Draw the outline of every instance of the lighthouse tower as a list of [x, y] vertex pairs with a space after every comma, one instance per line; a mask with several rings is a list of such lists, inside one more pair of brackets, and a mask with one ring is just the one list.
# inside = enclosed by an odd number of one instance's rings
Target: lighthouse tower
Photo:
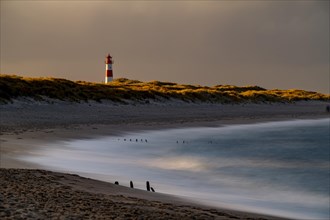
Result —
[[109, 53], [106, 57], [105, 62], [106, 66], [105, 81], [106, 84], [112, 81], [113, 79], [113, 71], [112, 67], [113, 61], [111, 56], [110, 55]]

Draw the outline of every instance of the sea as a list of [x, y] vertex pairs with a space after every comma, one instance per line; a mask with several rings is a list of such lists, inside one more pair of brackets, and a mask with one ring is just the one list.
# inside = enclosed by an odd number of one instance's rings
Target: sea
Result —
[[330, 118], [325, 119], [284, 121], [237, 125], [169, 129], [123, 133], [117, 136], [111, 136], [93, 139], [70, 140], [51, 143], [20, 159], [38, 164], [42, 168], [73, 173], [114, 183], [118, 181], [120, 185], [129, 186], [129, 181], [133, 181], [135, 188], [145, 189], [148, 180], [156, 192], [178, 195], [184, 198], [209, 205], [240, 210], [297, 219], [329, 219], [330, 155]]

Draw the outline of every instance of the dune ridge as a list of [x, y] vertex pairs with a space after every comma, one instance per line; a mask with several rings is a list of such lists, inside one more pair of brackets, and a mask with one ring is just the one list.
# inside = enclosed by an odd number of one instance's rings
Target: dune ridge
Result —
[[87, 102], [91, 100], [102, 102], [102, 100], [109, 100], [120, 103], [127, 103], [131, 101], [138, 103], [163, 102], [170, 100], [179, 100], [185, 102], [220, 103], [224, 104], [229, 103], [251, 103], [274, 102], [289, 102], [307, 100], [326, 101], [330, 99], [330, 95], [296, 89], [286, 90], [282, 90], [276, 89], [268, 90], [258, 86], [245, 86], [241, 87], [229, 85], [218, 85], [211, 87], [196, 85], [181, 85], [176, 83], [155, 81], [148, 82], [144, 82], [122, 78], [116, 79], [112, 82], [108, 84], [79, 81], [74, 82], [66, 79], [54, 78], [33, 78], [10, 75], [0, 74], [0, 103], [7, 103], [16, 98], [23, 97], [28, 97], [37, 100], [47, 100], [47, 98], [77, 102]]

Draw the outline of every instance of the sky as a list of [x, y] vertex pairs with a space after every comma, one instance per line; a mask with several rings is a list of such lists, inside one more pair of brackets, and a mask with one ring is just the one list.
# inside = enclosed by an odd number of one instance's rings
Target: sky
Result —
[[57, 1], [1, 0], [0, 27], [0, 52], [1, 58], [0, 73], [37, 77], [53, 77], [96, 82], [104, 82], [105, 68], [104, 61], [106, 54], [110, 53], [114, 60], [113, 69], [115, 78], [122, 77], [144, 81], [156, 80], [198, 85], [235, 85], [239, 86], [256, 85], [269, 89], [302, 89], [330, 94], [329, 51], [329, 1], [224, 1], [76, 1]]

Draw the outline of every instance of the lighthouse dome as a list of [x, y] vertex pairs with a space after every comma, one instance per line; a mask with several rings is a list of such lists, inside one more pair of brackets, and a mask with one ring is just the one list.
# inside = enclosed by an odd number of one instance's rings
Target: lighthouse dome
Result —
[[109, 53], [106, 57], [105, 62], [107, 64], [112, 64], [113, 63], [112, 58]]

